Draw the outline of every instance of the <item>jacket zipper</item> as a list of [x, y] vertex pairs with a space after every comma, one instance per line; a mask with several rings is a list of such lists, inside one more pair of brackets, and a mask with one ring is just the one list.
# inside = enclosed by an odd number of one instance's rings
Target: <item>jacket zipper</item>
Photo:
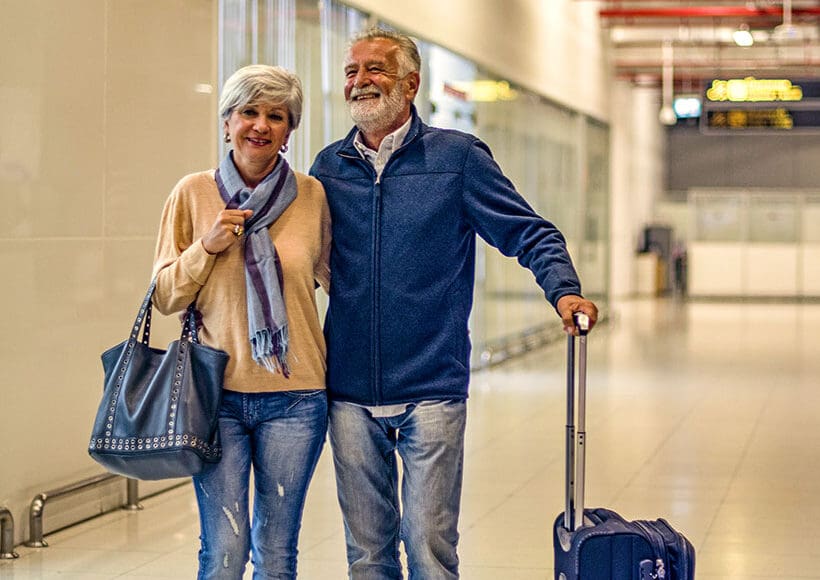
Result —
[[[339, 152], [340, 156], [359, 163], [366, 167], [374, 178], [372, 230], [373, 240], [373, 258], [371, 266], [372, 274], [371, 288], [373, 295], [371, 306], [371, 386], [374, 405], [384, 404], [381, 391], [380, 340], [379, 325], [380, 286], [379, 282], [380, 272], [380, 229], [381, 207], [381, 184], [380, 176], [376, 174], [375, 168], [358, 154], [354, 155], [346, 152]], [[417, 137], [408, 135], [401, 146], [394, 151], [383, 168], [382, 175], [397, 154]]]
[[380, 387], [380, 342], [379, 321], [380, 287], [379, 281], [380, 275], [380, 233], [381, 199], [380, 183], [377, 177], [374, 184], [372, 228], [373, 226], [373, 239], [372, 288], [371, 336], [372, 362], [372, 390], [375, 404], [382, 404], [383, 399]]

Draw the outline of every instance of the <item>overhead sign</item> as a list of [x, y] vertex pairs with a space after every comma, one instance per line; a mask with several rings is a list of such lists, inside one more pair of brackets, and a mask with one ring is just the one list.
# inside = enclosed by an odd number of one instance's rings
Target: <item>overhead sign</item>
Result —
[[699, 128], [705, 133], [725, 134], [729, 132], [740, 133], [754, 133], [780, 131], [789, 132], [820, 132], [820, 82], [783, 79], [757, 79], [753, 77], [739, 79], [714, 79], [705, 90]]
[[791, 129], [795, 126], [793, 117], [787, 109], [781, 108], [774, 109], [740, 110], [717, 111], [713, 109], [706, 112], [706, 123], [709, 128], [734, 129], [762, 128], [785, 129]]
[[756, 79], [752, 76], [743, 79], [713, 80], [711, 85], [706, 91], [707, 100], [713, 102], [760, 102], [783, 101], [800, 101], [804, 98], [802, 88], [785, 79]]

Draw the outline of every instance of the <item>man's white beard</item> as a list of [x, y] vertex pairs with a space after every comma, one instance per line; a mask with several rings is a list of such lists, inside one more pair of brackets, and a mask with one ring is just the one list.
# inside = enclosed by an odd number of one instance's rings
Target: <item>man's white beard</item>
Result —
[[381, 96], [373, 99], [354, 100], [355, 95], [370, 94], [378, 91], [374, 86], [363, 90], [353, 89], [347, 104], [351, 118], [359, 129], [365, 133], [379, 131], [390, 127], [404, 110], [405, 104], [403, 93], [403, 81], [395, 84], [389, 94], [380, 91]]

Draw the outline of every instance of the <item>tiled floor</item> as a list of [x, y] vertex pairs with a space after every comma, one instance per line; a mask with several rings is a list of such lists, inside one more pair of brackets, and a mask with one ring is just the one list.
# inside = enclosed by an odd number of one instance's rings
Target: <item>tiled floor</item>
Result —
[[[698, 551], [697, 579], [705, 580], [820, 578], [820, 304], [676, 303], [672, 301], [636, 301], [615, 306], [616, 317], [590, 337], [587, 504], [611, 507], [631, 518], [665, 517], [689, 537]], [[564, 385], [564, 343], [498, 368], [475, 375], [470, 399], [461, 546], [462, 577], [468, 580], [542, 580], [552, 577], [551, 523], [563, 506]], [[195, 578], [198, 525], [191, 487], [186, 486], [147, 500], [143, 511], [114, 513], [47, 537], [51, 547], [39, 549], [18, 548], [20, 559], [0, 562], [0, 579]], [[309, 496], [300, 547], [300, 578], [321, 580], [345, 578], [343, 539], [328, 452], [324, 453]]]

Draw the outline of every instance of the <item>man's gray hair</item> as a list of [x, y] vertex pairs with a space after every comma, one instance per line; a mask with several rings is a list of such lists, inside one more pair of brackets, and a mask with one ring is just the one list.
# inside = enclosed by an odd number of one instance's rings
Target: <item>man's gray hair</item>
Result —
[[417, 45], [409, 36], [390, 30], [375, 26], [354, 35], [348, 45], [348, 49], [358, 42], [363, 41], [379, 39], [386, 39], [395, 43], [399, 49], [399, 55], [398, 59], [399, 69], [398, 74], [403, 77], [411, 72], [419, 72], [421, 67], [421, 58]]
[[261, 103], [278, 106], [284, 106], [288, 112], [289, 128], [292, 130], [297, 128], [301, 120], [303, 100], [303, 94], [301, 82], [297, 75], [281, 67], [259, 64], [253, 64], [241, 68], [236, 71], [225, 81], [219, 104], [219, 113], [222, 120], [227, 120], [235, 109], [249, 105]]

